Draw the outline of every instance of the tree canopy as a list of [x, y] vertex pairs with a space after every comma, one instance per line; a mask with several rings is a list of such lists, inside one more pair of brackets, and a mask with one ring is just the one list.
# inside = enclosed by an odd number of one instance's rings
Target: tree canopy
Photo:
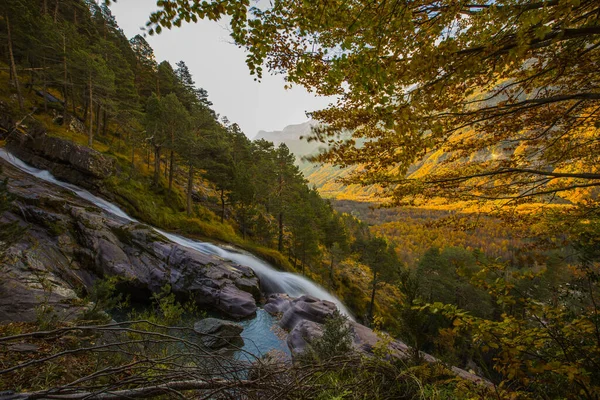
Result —
[[[302, 85], [322, 95], [336, 95], [338, 102], [312, 115], [327, 125], [314, 136], [331, 144], [330, 150], [317, 159], [343, 166], [355, 164], [364, 165], [349, 181], [386, 186], [397, 200], [437, 197], [455, 199], [522, 199], [565, 192], [572, 193], [600, 185], [597, 157], [599, 153], [600, 94], [599, 87], [600, 5], [594, 0], [566, 1], [510, 0], [471, 2], [449, 0], [404, 2], [392, 1], [356, 1], [300, 2], [285, 0], [275, 1], [267, 8], [250, 7], [249, 1], [165, 2], [149, 19], [150, 33], [201, 18], [217, 19], [224, 15], [230, 15], [233, 39], [248, 50], [247, 63], [251, 72], [261, 77], [264, 65], [272, 72], [285, 73], [289, 83]], [[436, 150], [446, 154], [445, 159], [424, 176], [407, 176], [410, 166]], [[350, 141], [338, 135], [345, 129], [353, 132]]]

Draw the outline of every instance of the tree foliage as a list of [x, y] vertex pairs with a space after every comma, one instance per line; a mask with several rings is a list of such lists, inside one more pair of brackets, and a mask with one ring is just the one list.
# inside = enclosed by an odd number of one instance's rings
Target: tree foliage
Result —
[[[385, 185], [397, 199], [418, 199], [443, 196], [452, 199], [521, 199], [591, 188], [600, 185], [596, 156], [598, 152], [598, 61], [600, 25], [598, 2], [592, 0], [572, 1], [529, 1], [507, 0], [472, 3], [456, 1], [384, 2], [363, 1], [314, 3], [278, 1], [262, 9], [239, 1], [191, 3], [183, 1], [167, 2], [150, 17], [149, 24], [156, 32], [198, 17], [216, 19], [224, 15], [231, 16], [232, 37], [249, 51], [247, 62], [251, 71], [260, 77], [265, 64], [271, 71], [286, 73], [287, 81], [315, 90], [318, 94], [339, 96], [336, 104], [312, 115], [327, 125], [316, 137], [333, 145], [319, 160], [343, 166], [358, 164], [363, 166], [350, 181]], [[422, 177], [405, 177], [410, 166], [429, 152], [441, 150], [449, 156], [439, 167]], [[336, 139], [337, 132], [352, 131], [352, 140]]]

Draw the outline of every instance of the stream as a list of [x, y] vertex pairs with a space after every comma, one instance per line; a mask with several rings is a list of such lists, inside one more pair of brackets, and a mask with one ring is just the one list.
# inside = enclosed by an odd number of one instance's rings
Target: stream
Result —
[[[187, 238], [152, 227], [157, 232], [169, 240], [182, 246], [219, 257], [251, 268], [259, 278], [262, 292], [266, 295], [273, 293], [285, 293], [292, 297], [298, 297], [302, 295], [309, 295], [335, 303], [340, 311], [351, 318], [351, 314], [339, 299], [334, 296], [321, 286], [302, 276], [292, 273], [278, 271], [268, 263], [244, 251], [230, 248], [224, 248], [211, 243], [203, 242]], [[280, 350], [290, 354], [284, 341], [271, 330], [277, 321], [262, 309], [258, 309], [256, 317], [239, 323], [245, 328], [241, 335], [245, 340], [244, 350], [256, 355], [264, 354], [273, 349]], [[18, 169], [47, 182], [69, 190], [78, 196], [88, 201], [107, 212], [128, 222], [140, 222], [130, 216], [116, 205], [99, 197], [80, 187], [58, 180], [48, 171], [35, 168], [22, 161], [4, 149], [0, 147], [0, 157]]]

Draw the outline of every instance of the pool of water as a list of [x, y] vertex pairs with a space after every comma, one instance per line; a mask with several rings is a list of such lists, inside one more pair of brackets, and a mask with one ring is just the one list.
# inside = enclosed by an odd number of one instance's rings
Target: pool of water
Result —
[[[261, 308], [257, 308], [256, 316], [250, 319], [235, 322], [244, 328], [241, 334], [244, 343], [239, 351], [232, 351], [223, 350], [221, 354], [228, 354], [234, 358], [239, 360], [254, 361], [255, 357], [259, 358], [269, 353], [275, 352], [278, 353], [278, 359], [291, 359], [291, 353], [287, 345], [286, 338], [287, 333], [278, 326], [278, 319]], [[134, 310], [139, 313], [148, 310], [150, 306], [144, 305], [139, 305], [125, 309], [115, 309], [110, 312], [110, 316], [117, 322], [124, 322], [132, 319], [130, 312]], [[193, 327], [194, 323], [201, 319], [196, 316], [184, 316], [181, 326]], [[214, 311], [209, 311], [206, 315], [210, 317], [230, 320], [219, 313]], [[194, 335], [189, 331], [181, 337], [192, 338]], [[180, 336], [181, 332], [175, 331], [171, 333], [175, 336]]]
[[240, 334], [244, 340], [244, 344], [241, 352], [236, 352], [235, 357], [241, 359], [247, 359], [251, 357], [243, 352], [250, 353], [258, 358], [270, 352], [274, 351], [285, 354], [286, 358], [292, 356], [285, 340], [285, 334], [277, 324], [278, 320], [263, 309], [258, 309], [255, 318], [242, 321], [238, 323], [243, 326], [245, 330]]

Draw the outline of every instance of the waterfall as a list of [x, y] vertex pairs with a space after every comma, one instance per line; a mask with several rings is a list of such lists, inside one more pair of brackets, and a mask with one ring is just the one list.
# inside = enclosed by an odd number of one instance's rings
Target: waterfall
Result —
[[[323, 300], [327, 300], [335, 303], [340, 311], [351, 318], [351, 314], [346, 308], [341, 301], [322, 287], [308, 279], [297, 274], [278, 271], [266, 262], [250, 254], [230, 249], [226, 249], [210, 243], [202, 242], [187, 238], [171, 233], [165, 232], [153, 226], [154, 230], [169, 240], [182, 246], [199, 251], [203, 253], [217, 256], [251, 268], [259, 278], [261, 283], [261, 288], [266, 294], [275, 293], [285, 293], [293, 297], [304, 295], [310, 295]], [[35, 168], [30, 166], [8, 152], [4, 148], [0, 148], [0, 157], [20, 170], [40, 179], [71, 191], [77, 195], [109, 213], [128, 222], [138, 222], [116, 205], [105, 200], [77, 186], [58, 180], [48, 171]]]

